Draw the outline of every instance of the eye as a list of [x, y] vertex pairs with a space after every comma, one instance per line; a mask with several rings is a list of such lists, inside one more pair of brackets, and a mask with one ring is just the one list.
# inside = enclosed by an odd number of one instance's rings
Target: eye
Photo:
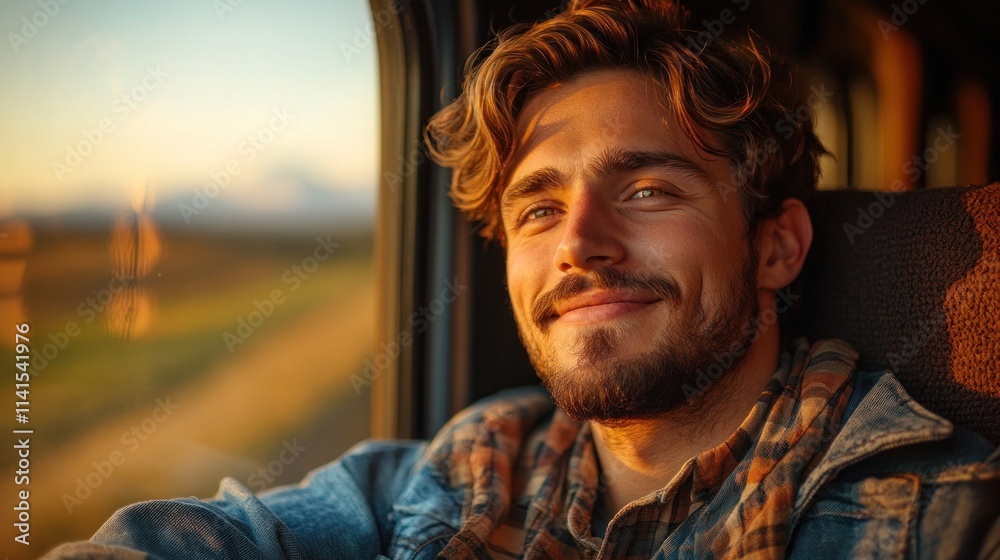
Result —
[[541, 218], [547, 216], [552, 215], [556, 212], [553, 208], [543, 207], [541, 208], [536, 208], [528, 211], [525, 217], [526, 220], [532, 220]]
[[555, 208], [548, 206], [533, 206], [525, 210], [517, 222], [519, 228], [524, 226], [531, 222], [540, 220], [549, 216], [555, 215], [557, 211]]
[[665, 193], [658, 189], [652, 188], [643, 188], [637, 189], [631, 197], [632, 199], [647, 198], [664, 195]]
[[631, 194], [627, 195], [630, 200], [662, 197], [676, 197], [676, 193], [671, 185], [658, 182], [653, 183], [648, 181], [643, 181], [630, 185]]

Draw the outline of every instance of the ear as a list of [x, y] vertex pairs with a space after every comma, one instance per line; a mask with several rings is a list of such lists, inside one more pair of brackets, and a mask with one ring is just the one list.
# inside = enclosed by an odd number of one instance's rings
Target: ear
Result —
[[813, 229], [807, 209], [800, 199], [788, 198], [783, 201], [781, 215], [762, 221], [758, 230], [757, 240], [759, 253], [758, 282], [758, 289], [776, 290], [786, 287], [797, 277], [803, 266], [813, 238]]

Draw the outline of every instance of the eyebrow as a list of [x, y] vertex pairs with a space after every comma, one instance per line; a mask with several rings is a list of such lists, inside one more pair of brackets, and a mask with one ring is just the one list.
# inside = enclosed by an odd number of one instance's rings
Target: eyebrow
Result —
[[555, 188], [563, 183], [563, 175], [553, 167], [546, 167], [535, 171], [519, 179], [507, 187], [501, 195], [501, 214], [506, 211], [520, 200], [530, 197], [540, 192]]
[[679, 172], [707, 186], [715, 185], [715, 178], [700, 165], [688, 158], [675, 153], [664, 151], [637, 151], [617, 149], [606, 149], [590, 167], [590, 172], [600, 178], [607, 178], [617, 174], [649, 168], [660, 168]]
[[[589, 167], [589, 172], [602, 180], [618, 174], [644, 169], [657, 168], [678, 172], [708, 187], [715, 185], [715, 178], [701, 166], [695, 162], [681, 155], [666, 151], [641, 151], [617, 149], [606, 149]], [[501, 195], [501, 214], [516, 205], [518, 201], [544, 191], [557, 188], [564, 182], [563, 175], [553, 167], [544, 167], [517, 180], [507, 187]]]

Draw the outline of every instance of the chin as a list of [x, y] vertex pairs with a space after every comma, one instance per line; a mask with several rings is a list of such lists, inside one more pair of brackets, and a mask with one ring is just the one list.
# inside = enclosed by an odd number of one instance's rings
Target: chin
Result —
[[[586, 337], [578, 333], [571, 340], [549, 337], [543, 353], [531, 352], [533, 365], [557, 405], [577, 422], [591, 420], [604, 424], [613, 424], [655, 418], [694, 404], [689, 397], [699, 375], [716, 362], [714, 356], [722, 353], [733, 344], [746, 345], [750, 341], [724, 328], [722, 332], [707, 333], [695, 331], [681, 332], [662, 329], [619, 329], [605, 328], [587, 328]], [[720, 381], [738, 369], [743, 360], [741, 355], [730, 363], [716, 381]]]

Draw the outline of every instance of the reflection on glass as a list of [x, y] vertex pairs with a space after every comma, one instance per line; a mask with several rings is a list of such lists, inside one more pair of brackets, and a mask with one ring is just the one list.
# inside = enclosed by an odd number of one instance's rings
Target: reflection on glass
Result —
[[120, 213], [113, 223], [109, 246], [111, 277], [109, 281], [110, 295], [106, 310], [108, 331], [113, 336], [131, 340], [147, 332], [153, 320], [152, 296], [145, 287], [147, 278], [155, 266], [159, 263], [160, 251], [159, 237], [151, 218], [146, 214], [146, 203], [148, 199], [144, 192], [140, 192], [131, 210]]
[[[34, 242], [31, 228], [25, 220], [15, 219], [0, 220], [0, 316], [8, 320], [5, 324], [11, 325], [25, 323], [27, 316], [24, 308], [23, 291], [23, 281], [28, 257]], [[0, 345], [12, 350], [15, 346], [14, 337], [0, 337]]]

